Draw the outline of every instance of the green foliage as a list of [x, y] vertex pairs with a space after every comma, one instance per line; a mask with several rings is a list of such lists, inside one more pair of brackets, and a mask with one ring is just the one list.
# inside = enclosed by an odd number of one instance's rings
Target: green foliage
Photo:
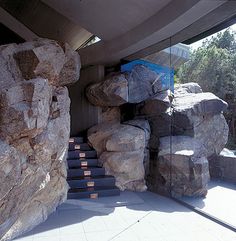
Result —
[[177, 77], [181, 83], [192, 82], [197, 82], [202, 88], [204, 92], [212, 92], [218, 96], [224, 99], [226, 93], [236, 93], [236, 43], [235, 34], [228, 29], [223, 32], [217, 34], [217, 36], [213, 37], [209, 40], [206, 40], [201, 47], [191, 53], [189, 61], [184, 64], [178, 69], [177, 73]]

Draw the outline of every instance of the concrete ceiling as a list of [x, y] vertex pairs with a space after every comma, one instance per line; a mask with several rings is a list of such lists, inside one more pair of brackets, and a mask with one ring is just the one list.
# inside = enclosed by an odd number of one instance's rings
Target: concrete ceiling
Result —
[[[184, 41], [212, 28], [217, 25], [236, 15], [236, 1], [218, 0], [41, 0], [0, 0], [0, 5], [10, 16], [5, 13], [4, 18], [0, 18], [2, 23], [23, 38], [28, 40], [30, 35], [36, 35], [41, 37], [45, 37], [67, 42], [72, 45], [75, 49], [79, 47], [93, 35], [98, 36], [102, 41], [84, 48], [79, 49], [83, 65], [104, 64], [108, 65], [119, 62], [122, 59], [129, 60], [140, 58], [165, 48], [172, 44]], [[22, 28], [17, 32], [16, 24]]]
[[28, 41], [33, 39], [36, 37], [42, 37], [49, 38], [64, 42], [68, 42], [75, 50], [79, 47], [93, 35], [83, 28], [78, 23], [76, 24], [50, 7], [39, 0], [0, 0], [0, 5], [1, 9], [0, 14], [1, 14], [0, 19], [2, 24], [18, 34], [19, 36]]
[[102, 0], [88, 0], [84, 1], [66, 0], [43, 0], [43, 2], [49, 5], [49, 6], [68, 18], [75, 23], [79, 23], [85, 28], [92, 33], [97, 36], [101, 39], [107, 41], [115, 38], [129, 31], [148, 19], [159, 11], [168, 4], [172, 0]]

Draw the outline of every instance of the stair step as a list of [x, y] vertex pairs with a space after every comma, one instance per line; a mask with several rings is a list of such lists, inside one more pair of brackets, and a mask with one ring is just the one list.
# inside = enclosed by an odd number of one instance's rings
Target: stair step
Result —
[[78, 168], [81, 167], [93, 167], [98, 166], [98, 159], [69, 159], [67, 160], [68, 166], [69, 168], [78, 167]]
[[72, 137], [69, 139], [69, 143], [80, 144], [84, 143], [84, 138], [82, 137]]
[[105, 169], [102, 167], [96, 167], [92, 168], [83, 167], [81, 168], [71, 168], [67, 170], [67, 177], [76, 177], [93, 176], [100, 176], [105, 175]]
[[93, 149], [86, 143], [77, 144], [73, 143], [69, 143], [69, 147], [68, 150], [71, 151], [77, 150], [84, 151], [89, 151]]
[[112, 196], [118, 195], [120, 194], [120, 190], [116, 187], [90, 187], [83, 189], [77, 188], [69, 189], [67, 196], [68, 199], [75, 199], [90, 198], [95, 199], [99, 197]]
[[96, 158], [97, 156], [97, 154], [95, 150], [87, 151], [82, 151], [76, 150], [74, 151], [68, 151], [68, 159], [73, 159], [88, 158]]
[[110, 187], [115, 187], [115, 178], [112, 176], [97, 176], [95, 177], [86, 177], [80, 178], [82, 177], [71, 178], [67, 178], [67, 181], [71, 189], [72, 188], [80, 188], [95, 187], [99, 187], [103, 186]]

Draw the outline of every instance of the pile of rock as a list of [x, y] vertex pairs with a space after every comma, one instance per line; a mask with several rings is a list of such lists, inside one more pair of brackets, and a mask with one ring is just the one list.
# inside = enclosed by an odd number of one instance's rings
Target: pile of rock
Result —
[[103, 107], [101, 124], [95, 126], [88, 130], [88, 140], [98, 153], [101, 164], [105, 167], [106, 173], [116, 176], [116, 184], [121, 190], [130, 189], [128, 190], [142, 191], [146, 190], [145, 176], [149, 171], [149, 153], [148, 146], [150, 135], [150, 127], [148, 121], [144, 119], [137, 119], [128, 121], [124, 123], [120, 124], [120, 111], [119, 106], [128, 103], [139, 103], [156, 95], [161, 89], [161, 83], [160, 76], [143, 65], [136, 65], [131, 72], [120, 73], [116, 73], [109, 76], [102, 82], [89, 86], [86, 91], [88, 99], [92, 104]]
[[98, 153], [100, 163], [106, 169], [106, 174], [115, 176], [116, 180], [116, 186], [123, 190], [127, 189], [137, 191], [142, 191], [146, 190], [145, 177], [145, 161], [147, 162], [147, 158], [145, 159], [147, 155], [147, 142], [148, 144], [150, 130], [148, 122], [144, 120], [137, 120], [121, 124], [118, 122], [104, 122], [89, 129], [88, 132], [88, 140], [96, 150]]
[[80, 61], [78, 54], [66, 44], [60, 44], [54, 41], [45, 39], [38, 40], [17, 45], [13, 44], [0, 46], [0, 68], [1, 72], [0, 81], [0, 175], [1, 186], [0, 191], [0, 240], [9, 240], [22, 233], [31, 229], [41, 222], [45, 221], [48, 215], [55, 210], [57, 206], [65, 200], [67, 196], [66, 167], [65, 163], [70, 129], [70, 117], [69, 113], [70, 101], [67, 89], [64, 85], [72, 83], [79, 79]]
[[[201, 87], [195, 83], [189, 83], [176, 86], [175, 91], [175, 95], [168, 91], [162, 91], [160, 79], [157, 74], [150, 70], [146, 67], [137, 65], [130, 73], [123, 73], [112, 75], [103, 82], [90, 86], [87, 90], [88, 99], [94, 104], [100, 106], [120, 106], [128, 103], [132, 103], [132, 112], [135, 120], [142, 118], [149, 121], [151, 130], [149, 143], [141, 143], [145, 141], [142, 133], [133, 128], [129, 129], [124, 123], [110, 126], [106, 125], [99, 125], [89, 130], [89, 140], [96, 150], [101, 154], [100, 158], [107, 172], [117, 176], [117, 184], [122, 190], [128, 187], [125, 183], [129, 180], [134, 181], [128, 174], [133, 172], [134, 168], [129, 167], [136, 165], [132, 158], [137, 149], [142, 150], [142, 153], [146, 145], [150, 151], [150, 163], [147, 161], [149, 168], [145, 168], [149, 186], [151, 190], [165, 194], [175, 196], [183, 195], [194, 196], [199, 196], [206, 195], [209, 176], [208, 158], [215, 154], [218, 154], [224, 147], [227, 141], [228, 135], [228, 126], [222, 113], [226, 110], [228, 104], [211, 93], [203, 93]], [[127, 171], [125, 175], [126, 182], [122, 173], [124, 169], [118, 170], [120, 166], [125, 166]], [[143, 154], [139, 153], [139, 161], [136, 162], [142, 164]], [[122, 110], [130, 111], [127, 107]], [[146, 155], [146, 159], [149, 159], [149, 155]]]
[[[194, 83], [181, 85], [176, 89], [175, 96], [173, 100], [171, 110], [158, 114], [155, 120], [161, 119], [163, 115], [172, 129], [159, 131], [159, 123], [154, 121], [150, 116], [150, 124], [155, 136], [158, 136], [160, 143], [158, 157], [152, 161], [157, 162], [152, 171], [152, 176], [154, 179], [152, 185], [152, 189], [162, 193], [174, 196], [186, 195], [189, 196], [199, 196], [206, 195], [207, 191], [207, 185], [209, 178], [208, 158], [214, 154], [218, 154], [224, 147], [227, 141], [228, 135], [228, 126], [222, 113], [227, 107], [227, 103], [210, 93], [202, 93], [201, 88]], [[196, 91], [193, 93], [190, 91]]]

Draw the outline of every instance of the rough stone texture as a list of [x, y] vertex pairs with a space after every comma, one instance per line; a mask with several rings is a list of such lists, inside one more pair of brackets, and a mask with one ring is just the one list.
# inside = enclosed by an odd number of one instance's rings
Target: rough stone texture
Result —
[[140, 113], [146, 116], [147, 116], [151, 117], [156, 115], [158, 113], [162, 113], [166, 111], [170, 106], [171, 104], [170, 99], [170, 95], [169, 91], [164, 91], [157, 94], [157, 95], [146, 101], [144, 103], [142, 107], [141, 109], [140, 107]]
[[173, 103], [173, 107], [176, 112], [180, 112], [189, 116], [194, 115], [212, 115], [220, 113], [226, 110], [228, 105], [227, 104], [227, 103], [216, 96], [214, 94], [205, 92], [207, 93], [199, 93], [195, 94], [193, 93], [189, 94], [179, 95], [175, 97]]
[[159, 138], [163, 136], [166, 136], [170, 135], [171, 131], [170, 124], [171, 126], [171, 116], [170, 109], [172, 97], [171, 92], [167, 91], [162, 91], [150, 99], [145, 101], [141, 103], [136, 106], [136, 113], [137, 117], [135, 118], [139, 118], [139, 116], [145, 116], [145, 117], [149, 122], [151, 131], [149, 145], [150, 150], [158, 150], [159, 142]]
[[221, 179], [222, 180], [231, 182], [236, 183], [236, 174], [235, 176], [236, 170], [236, 152], [231, 151], [225, 148], [224, 148], [219, 155], [214, 155], [209, 158], [209, 164], [210, 176], [213, 178]]
[[86, 89], [86, 95], [88, 99], [93, 105], [100, 106], [119, 106], [123, 104], [128, 102], [128, 84], [127, 80], [123, 74], [117, 74], [115, 75], [109, 76], [106, 80], [100, 83], [97, 83], [90, 86]]
[[116, 122], [120, 123], [121, 116], [120, 112], [120, 108], [118, 107], [103, 107], [101, 111], [101, 115], [100, 118], [99, 123], [110, 122]]
[[[122, 190], [128, 189], [136, 191], [145, 191], [146, 187], [144, 179], [144, 165], [143, 167], [144, 152], [139, 150], [140, 151], [118, 152], [103, 152], [101, 156], [100, 157], [101, 162], [106, 171], [106, 174], [110, 175], [114, 175], [116, 179], [116, 186], [120, 188]], [[139, 184], [137, 187], [135, 184], [137, 181]]]
[[65, 162], [69, 137], [70, 125], [70, 118], [69, 113], [70, 101], [67, 88], [62, 86], [74, 82], [79, 78], [80, 63], [78, 54], [70, 49], [67, 44], [63, 45], [51, 40], [39, 39], [39, 40], [18, 45], [12, 44], [0, 47], [0, 69], [1, 73], [0, 80], [0, 180], [1, 184], [0, 193], [0, 237], [1, 241], [9, 240], [31, 229], [38, 224], [46, 220], [48, 215], [61, 203], [66, 199], [68, 186], [66, 180], [66, 167]]
[[88, 87], [86, 91], [87, 96], [89, 101], [93, 104], [99, 106], [119, 106], [126, 103], [139, 103], [150, 98], [154, 96], [162, 90], [160, 76], [146, 67], [141, 65], [136, 65], [131, 72], [120, 73], [109, 76], [106, 80], [100, 83], [94, 84]]
[[161, 177], [163, 179], [162, 186], [160, 183], [158, 189], [163, 193], [167, 194], [171, 193], [172, 196], [205, 196], [207, 193], [207, 184], [209, 180], [209, 176], [208, 161], [204, 155], [201, 144], [195, 139], [190, 137], [182, 136], [174, 136], [172, 137], [164, 137], [160, 139], [160, 146], [158, 168], [158, 172], [156, 175]]
[[149, 160], [150, 160], [149, 149], [149, 143], [151, 131], [150, 126], [148, 121], [144, 119], [136, 119], [132, 120], [124, 122], [124, 124], [133, 126], [143, 129], [145, 133], [145, 141], [144, 158], [143, 163], [145, 171], [145, 176], [149, 175], [150, 170], [149, 169], [150, 165]]
[[[172, 104], [172, 111], [166, 104], [166, 109], [155, 107], [159, 102], [151, 100], [146, 101], [144, 106], [140, 109], [140, 113], [145, 115], [149, 121], [151, 129], [150, 145], [150, 163], [151, 173], [149, 179], [149, 186], [151, 190], [160, 192], [166, 194], [170, 194], [170, 187], [174, 186], [172, 195], [203, 195], [208, 174], [206, 172], [207, 164], [207, 158], [213, 155], [219, 154], [226, 144], [228, 137], [228, 126], [222, 113], [227, 107], [227, 103], [210, 93], [202, 93], [200, 86], [194, 83], [187, 83], [178, 87], [175, 91], [175, 95]], [[182, 166], [183, 169], [188, 166], [188, 162], [191, 163], [193, 158], [191, 155], [194, 154], [194, 158], [198, 157], [196, 162], [198, 166], [196, 170], [200, 167], [205, 170], [201, 175], [191, 175], [191, 181], [188, 180], [181, 170], [169, 165], [170, 153], [169, 149], [164, 156], [161, 154], [163, 151], [160, 146], [160, 140], [162, 140], [173, 134], [173, 141], [180, 136], [179, 143], [174, 145], [182, 150], [188, 150], [193, 152], [190, 156], [186, 151], [181, 154], [175, 154], [170, 157], [174, 160], [175, 158], [179, 162], [183, 161]], [[167, 179], [170, 180], [171, 173], [167, 173], [174, 169], [173, 183], [168, 183]], [[187, 137], [192, 139], [189, 143], [184, 141]], [[165, 103], [163, 100], [158, 104], [163, 107]], [[198, 151], [192, 143], [197, 143]]]
[[203, 92], [201, 88], [198, 84], [193, 82], [189, 82], [189, 83], [182, 84], [178, 84], [174, 86], [174, 94], [175, 96], [180, 95], [186, 94], [189, 93], [201, 93]]
[[203, 146], [207, 149], [206, 157], [210, 156], [214, 154], [219, 154], [224, 147], [227, 141], [228, 137], [228, 126], [224, 117], [222, 113], [227, 107], [227, 103], [210, 93], [201, 93], [197, 94], [188, 94], [180, 95], [174, 98], [173, 105], [173, 112], [172, 131], [173, 135], [185, 135], [192, 136], [201, 142]]
[[130, 189], [128, 190], [142, 191], [146, 190], [145, 180], [144, 159], [146, 144], [149, 136], [148, 134], [148, 123], [144, 120], [140, 121], [135, 121], [135, 126], [130, 124], [108, 123], [104, 123], [97, 125], [93, 127], [88, 130], [88, 140], [98, 153], [100, 162], [105, 168], [106, 174], [110, 175], [114, 175], [116, 179], [116, 184], [121, 190]]
[[125, 74], [126, 78], [128, 81], [129, 95], [128, 102], [131, 103], [138, 103], [146, 100], [149, 99], [154, 96], [162, 90], [162, 86], [161, 82], [160, 77], [157, 73], [142, 65], [137, 65], [130, 71], [132, 72], [126, 72]]

